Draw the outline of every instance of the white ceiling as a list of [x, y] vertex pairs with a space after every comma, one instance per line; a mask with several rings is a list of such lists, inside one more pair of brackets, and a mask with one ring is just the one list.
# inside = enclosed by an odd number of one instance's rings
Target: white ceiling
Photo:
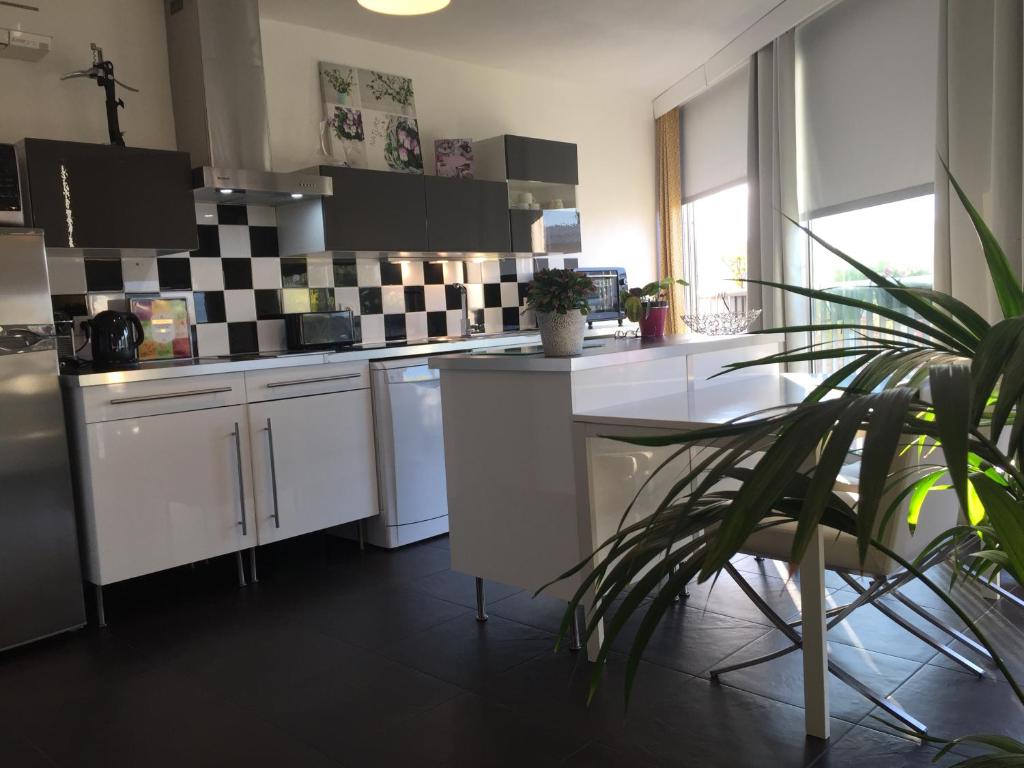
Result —
[[486, 66], [552, 76], [565, 80], [605, 83], [611, 95], [618, 88], [632, 89], [653, 98], [698, 66], [777, 5], [781, 0], [452, 0], [450, 7], [431, 15], [415, 17], [388, 17], [363, 10], [355, 0], [261, 0], [261, 14], [276, 20], [322, 29]]

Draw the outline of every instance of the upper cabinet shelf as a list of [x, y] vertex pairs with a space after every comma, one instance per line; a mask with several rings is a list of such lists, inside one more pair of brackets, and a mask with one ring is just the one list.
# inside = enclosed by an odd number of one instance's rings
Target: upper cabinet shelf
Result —
[[19, 146], [27, 187], [24, 193], [27, 225], [45, 230], [44, 239], [48, 247], [75, 248], [152, 249], [164, 252], [189, 251], [198, 247], [189, 155], [183, 152], [158, 150], [26, 138]]
[[580, 251], [579, 216], [576, 210], [577, 156], [575, 144], [507, 135], [475, 143], [476, 179], [462, 179], [320, 165], [316, 171], [333, 179], [333, 196], [317, 200], [306, 200], [277, 208], [279, 248], [282, 256], [327, 252], [398, 254], [402, 258], [426, 258], [428, 254], [487, 254], [576, 252]]
[[578, 165], [576, 144], [511, 135], [503, 135], [473, 143], [477, 178], [499, 181], [521, 181], [574, 186], [578, 184]]

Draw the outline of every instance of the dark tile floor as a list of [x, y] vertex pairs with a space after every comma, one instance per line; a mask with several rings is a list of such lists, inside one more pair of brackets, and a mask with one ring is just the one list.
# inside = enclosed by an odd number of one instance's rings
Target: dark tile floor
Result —
[[[640, 669], [628, 711], [623, 704], [625, 661], [635, 622], [616, 645], [593, 703], [585, 704], [590, 672], [582, 656], [552, 649], [564, 605], [498, 585], [488, 585], [490, 621], [475, 621], [473, 581], [450, 570], [445, 538], [393, 552], [366, 550], [327, 536], [309, 536], [260, 550], [260, 583], [238, 590], [230, 557], [107, 588], [108, 629], [90, 628], [0, 656], [0, 766], [245, 766], [574, 766], [727, 766], [904, 767], [929, 765], [935, 750], [894, 734], [867, 701], [832, 679], [833, 736], [828, 746], [804, 737], [799, 653], [710, 682], [708, 669], [780, 647], [780, 637], [729, 578], [693, 588], [690, 601], [676, 605], [658, 628]], [[1024, 714], [1005, 681], [968, 675], [870, 607], [830, 634], [833, 656], [930, 725], [935, 735], [957, 735], [973, 729], [1024, 734]], [[1020, 632], [1024, 611], [967, 591], [961, 597], [1023, 673]], [[792, 616], [798, 611], [798, 593], [780, 564], [747, 558], [736, 563], [777, 610]], [[845, 603], [854, 593], [830, 577], [831, 599]], [[948, 616], [941, 602], [921, 592], [920, 600]]]

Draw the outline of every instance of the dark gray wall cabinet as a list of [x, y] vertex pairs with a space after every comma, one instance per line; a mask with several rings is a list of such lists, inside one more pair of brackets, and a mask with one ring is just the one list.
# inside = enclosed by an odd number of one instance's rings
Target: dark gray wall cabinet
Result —
[[45, 231], [45, 244], [51, 247], [103, 248], [137, 248], [167, 251], [188, 251], [198, 247], [189, 157], [188, 153], [51, 140], [25, 139], [20, 146], [25, 164], [27, 224]]
[[506, 172], [508, 179], [556, 183], [574, 185], [578, 184], [578, 161], [576, 144], [535, 138], [505, 135]]
[[363, 169], [320, 166], [320, 173], [333, 179], [333, 196], [322, 199], [325, 250], [339, 251], [428, 251], [424, 176]]
[[426, 189], [427, 250], [435, 252], [511, 252], [511, 244], [508, 211], [508, 186], [502, 182], [472, 180], [429, 176], [424, 178]]

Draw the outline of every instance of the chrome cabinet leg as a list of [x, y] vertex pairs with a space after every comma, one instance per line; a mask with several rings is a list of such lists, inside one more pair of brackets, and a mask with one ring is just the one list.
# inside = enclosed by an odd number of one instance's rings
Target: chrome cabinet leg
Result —
[[246, 587], [247, 583], [244, 568], [243, 560], [241, 550], [236, 551], [236, 558], [239, 587]]
[[257, 575], [256, 558], [256, 547], [253, 547], [248, 550], [249, 556], [250, 579], [253, 584], [258, 583], [259, 580]]
[[577, 608], [573, 613], [572, 619], [570, 625], [569, 650], [573, 652], [578, 652], [582, 647], [582, 635], [580, 621], [579, 609]]
[[485, 622], [488, 618], [486, 611], [484, 584], [483, 579], [478, 577], [475, 582], [477, 613], [476, 618], [478, 622]]
[[95, 601], [97, 618], [97, 623], [100, 628], [104, 628], [108, 625], [106, 623], [103, 590], [102, 585], [96, 584], [94, 588]]

